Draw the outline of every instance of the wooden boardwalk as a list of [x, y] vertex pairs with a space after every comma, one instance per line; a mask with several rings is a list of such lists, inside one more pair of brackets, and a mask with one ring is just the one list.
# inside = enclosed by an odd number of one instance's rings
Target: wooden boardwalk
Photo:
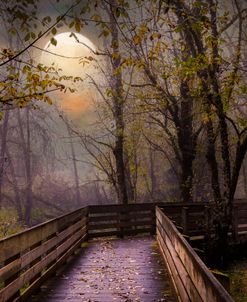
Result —
[[69, 266], [57, 275], [53, 277], [41, 287], [41, 291], [29, 300], [33, 302], [64, 301], [107, 302], [115, 301], [118, 302], [160, 302], [165, 301], [170, 302], [174, 301], [170, 287], [170, 284], [166, 270], [154, 237], [141, 237], [132, 239], [123, 239], [95, 241], [91, 242], [80, 250], [80, 254], [71, 261]]
[[[205, 234], [213, 235], [212, 223], [213, 219], [212, 212], [214, 207], [197, 203], [189, 206], [181, 204], [155, 204], [148, 203], [144, 204], [88, 206], [74, 211], [24, 231], [0, 240], [0, 302], [21, 301], [85, 301], [89, 302], [112, 301], [128, 302], [133, 301], [142, 301], [151, 302], [172, 301], [167, 275], [172, 280], [174, 295], [181, 301], [205, 302], [234, 301], [227, 292], [211, 273], [182, 235], [178, 231], [177, 226], [187, 238], [198, 236], [204, 238]], [[235, 235], [235, 243], [245, 240], [243, 236], [247, 231], [247, 204], [236, 203], [234, 212], [236, 221], [233, 225], [233, 231]], [[88, 246], [87, 240], [101, 237], [138, 235], [143, 234], [155, 234], [163, 257], [159, 257], [158, 249], [154, 250], [155, 238], [147, 237], [119, 240], [91, 241]], [[63, 265], [76, 251], [81, 251], [67, 267]], [[54, 276], [55, 272], [66, 267], [60, 275]], [[168, 274], [165, 273], [163, 258], [168, 268]], [[42, 285], [40, 293], [30, 298]], [[81, 248], [82, 243], [85, 247]]]

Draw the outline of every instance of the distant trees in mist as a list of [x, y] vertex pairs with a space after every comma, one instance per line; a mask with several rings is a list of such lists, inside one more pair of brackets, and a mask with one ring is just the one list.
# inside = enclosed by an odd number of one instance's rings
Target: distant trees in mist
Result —
[[[49, 89], [65, 90], [72, 78], [59, 77], [60, 72], [53, 67], [35, 66], [27, 58], [27, 51], [39, 36], [35, 29], [36, 19], [30, 16], [24, 23], [20, 40], [25, 43], [24, 60], [18, 52], [11, 52], [13, 45], [2, 51], [2, 64], [6, 73], [1, 80], [1, 100], [2, 108], [0, 162], [0, 191], [2, 204], [12, 204], [17, 210], [19, 219], [31, 224], [32, 209], [52, 209], [51, 216], [90, 202], [101, 203], [112, 202], [125, 203], [151, 201], [214, 202], [219, 213], [218, 228], [226, 231], [230, 224], [234, 197], [241, 189], [246, 198], [246, 152], [247, 148], [246, 69], [246, 5], [241, 1], [182, 1], [178, 0], [162, 1], [103, 1], [74, 2], [70, 9], [55, 20], [48, 16], [42, 20], [44, 28], [40, 35], [40, 39], [48, 29], [51, 33], [51, 43], [56, 44], [55, 34], [62, 28], [76, 32], [86, 31], [93, 27], [99, 35], [99, 44], [90, 57], [90, 62], [100, 75], [97, 79], [88, 73], [87, 77], [98, 96], [94, 100], [97, 120], [90, 130], [85, 131], [76, 127], [65, 117], [62, 122], [67, 132], [69, 154], [65, 162], [69, 162], [72, 179], [68, 184], [56, 171], [57, 163], [54, 133], [44, 122], [53, 111], [45, 107], [45, 113], [41, 110], [33, 110], [38, 99], [50, 103]], [[90, 163], [94, 175], [90, 184], [84, 187], [80, 180], [79, 161]], [[2, 16], [11, 20], [11, 12], [2, 10]], [[22, 24], [24, 16], [14, 11], [19, 17], [16, 22]], [[34, 1], [29, 4], [37, 15]], [[31, 25], [31, 30], [26, 28], [25, 22]], [[80, 143], [82, 154], [77, 154]], [[38, 78], [37, 67], [42, 69]], [[48, 210], [43, 213], [48, 218]], [[22, 75], [24, 81], [18, 82]], [[27, 107], [22, 110], [15, 107]], [[16, 71], [21, 67], [21, 73]]]

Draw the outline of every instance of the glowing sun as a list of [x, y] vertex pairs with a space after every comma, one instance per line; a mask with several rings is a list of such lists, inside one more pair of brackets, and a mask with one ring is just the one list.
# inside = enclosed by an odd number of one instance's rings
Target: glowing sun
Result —
[[[49, 65], [53, 64], [56, 67], [61, 69], [66, 75], [68, 74], [74, 76], [82, 76], [86, 73], [90, 71], [91, 66], [90, 61], [93, 56], [93, 52], [95, 51], [95, 45], [87, 38], [81, 34], [68, 32], [58, 34], [53, 37], [55, 44], [50, 41], [45, 45], [44, 50], [41, 57], [41, 60], [44, 65]], [[87, 61], [87, 64], [82, 64], [82, 61]]]
[[[83, 82], [72, 83], [74, 81], [66, 82], [65, 85], [76, 89], [77, 92], [72, 94], [68, 91], [67, 93], [56, 93], [56, 100], [61, 109], [69, 114], [72, 118], [76, 119], [85, 118], [85, 116], [92, 116], [93, 107], [92, 104], [92, 100], [94, 96], [92, 89], [87, 80], [85, 80], [87, 74], [93, 75], [95, 71], [93, 67], [93, 59], [96, 48], [94, 44], [86, 37], [78, 33], [64, 32], [54, 36], [55, 43], [50, 41], [44, 47], [40, 60], [45, 66], [53, 66], [57, 69], [61, 69], [60, 74], [63, 75], [83, 78]], [[88, 62], [83, 64], [84, 61]]]

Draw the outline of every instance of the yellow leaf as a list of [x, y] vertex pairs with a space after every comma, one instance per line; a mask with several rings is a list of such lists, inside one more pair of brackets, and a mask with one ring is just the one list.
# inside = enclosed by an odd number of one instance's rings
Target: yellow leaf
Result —
[[148, 32], [149, 30], [149, 29], [145, 24], [141, 24], [139, 28], [139, 32], [142, 34], [144, 34]]
[[159, 33], [153, 33], [150, 37], [150, 39], [151, 41], [155, 39], [160, 39], [161, 38], [161, 34]]
[[50, 105], [52, 105], [52, 99], [51, 101], [50, 97], [46, 96], [44, 97], [44, 101], [48, 103]]
[[119, 53], [112, 53], [111, 57], [112, 55], [112, 59], [116, 60], [117, 59], [121, 56], [120, 55]]
[[133, 42], [136, 46], [137, 45], [141, 43], [141, 37], [139, 35], [135, 35], [133, 38]]
[[92, 20], [97, 22], [101, 21], [101, 16], [96, 14], [94, 14], [91, 18]]
[[79, 22], [76, 22], [75, 24], [75, 28], [77, 32], [80, 32], [81, 28], [81, 26]]

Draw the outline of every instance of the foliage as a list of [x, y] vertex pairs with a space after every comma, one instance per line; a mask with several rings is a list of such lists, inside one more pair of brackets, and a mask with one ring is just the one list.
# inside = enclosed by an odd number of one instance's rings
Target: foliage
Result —
[[[89, 73], [88, 77], [98, 94], [97, 106], [98, 121], [89, 133], [73, 132], [81, 138], [83, 147], [91, 158], [91, 162], [99, 171], [100, 179], [111, 185], [120, 201], [161, 200], [168, 196], [188, 202], [200, 199], [215, 202], [218, 213], [215, 225], [220, 234], [226, 233], [231, 223], [232, 205], [240, 172], [247, 149], [246, 94], [245, 64], [246, 64], [245, 28], [246, 24], [246, 5], [237, 0], [233, 2], [229, 1], [225, 4], [212, 0], [186, 2], [178, 0], [160, 1], [141, 1], [95, 0], [82, 3], [76, 2], [62, 15], [55, 18], [49, 16], [43, 17], [41, 29], [37, 24], [37, 1], [28, 1], [15, 5], [15, 1], [9, 1], [13, 9], [2, 11], [2, 18], [8, 20], [10, 37], [9, 46], [2, 50], [0, 98], [4, 110], [14, 106], [24, 107], [36, 100], [52, 103], [48, 92], [55, 90], [66, 90], [64, 83], [73, 78], [63, 76], [61, 71], [52, 66], [43, 66], [30, 59], [27, 52], [34, 48], [36, 41], [48, 33], [51, 44], [58, 45], [55, 36], [62, 27], [79, 32], [88, 26], [93, 26], [98, 34], [97, 50], [91, 50], [92, 55], [87, 58], [101, 76], [100, 82]], [[33, 12], [30, 16], [26, 14], [25, 5]]]
[[23, 227], [18, 220], [18, 216], [16, 210], [13, 208], [7, 208], [5, 209], [1, 209], [0, 212], [0, 238], [6, 237], [16, 233], [24, 229], [23, 228]]
[[236, 302], [245, 302], [247, 298], [247, 263], [246, 259], [243, 259], [236, 263], [232, 264], [229, 268], [227, 272], [229, 274], [231, 283], [230, 286], [230, 292]]
[[[67, 76], [63, 75], [62, 71], [52, 66], [45, 66], [36, 62], [33, 58], [34, 52], [36, 48], [35, 44], [47, 34], [51, 36], [51, 43], [56, 46], [58, 41], [53, 37], [57, 32], [57, 28], [64, 26], [66, 14], [78, 4], [77, 2], [73, 5], [63, 14], [59, 16], [54, 20], [49, 15], [43, 18], [40, 25], [38, 14], [38, 9], [39, 1], [35, 0], [29, 1], [21, 1], [17, 2], [12, 0], [6, 4], [3, 0], [1, 3], [0, 17], [5, 26], [8, 38], [6, 46], [2, 47], [0, 51], [0, 66], [1, 70], [0, 85], [0, 111], [2, 116], [4, 110], [17, 107], [21, 108], [25, 107], [34, 100], [43, 101], [51, 105], [52, 101], [48, 93], [55, 91], [66, 91], [65, 82], [73, 80], [72, 76]], [[77, 32], [80, 30], [78, 22], [75, 22], [74, 26]], [[38, 105], [33, 104], [34, 108]]]

